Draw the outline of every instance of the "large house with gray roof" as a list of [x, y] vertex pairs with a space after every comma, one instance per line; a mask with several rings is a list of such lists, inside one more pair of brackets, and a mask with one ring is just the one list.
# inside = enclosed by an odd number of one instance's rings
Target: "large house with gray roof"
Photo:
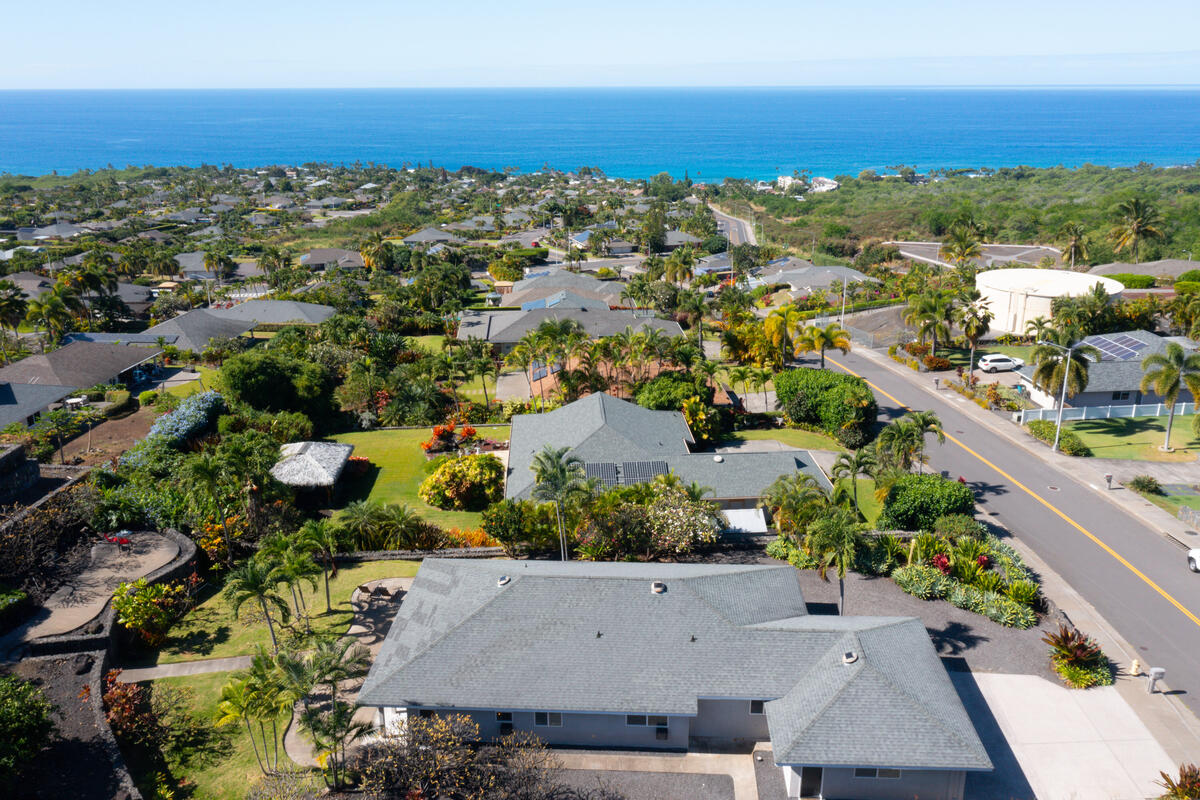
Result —
[[808, 615], [796, 572], [791, 566], [452, 560], [425, 559], [395, 618], [357, 699], [360, 705], [375, 708], [376, 724], [387, 728], [408, 717], [460, 714], [473, 718], [485, 740], [524, 730], [555, 746], [677, 750], [769, 740], [791, 797], [963, 800], [967, 771], [990, 771], [993, 765], [920, 620], [914, 618]]
[[549, 307], [537, 306], [537, 300], [530, 309], [522, 310], [466, 311], [462, 313], [457, 333], [458, 340], [481, 339], [493, 344], [502, 354], [508, 352], [528, 333], [537, 329], [543, 322], [570, 320], [577, 322], [589, 338], [598, 338], [623, 332], [628, 328], [638, 331], [655, 329], [670, 337], [682, 336], [682, 329], [677, 322], [650, 317], [638, 317], [630, 312], [611, 310], [600, 302], [581, 298], [575, 302], [552, 303]]
[[584, 462], [586, 472], [608, 486], [627, 485], [649, 481], [661, 474], [676, 474], [685, 483], [694, 483], [711, 488], [711, 498], [724, 509], [754, 509], [766, 488], [780, 476], [800, 471], [810, 474], [823, 486], [831, 490], [830, 482], [807, 450], [727, 453], [691, 452], [696, 442], [682, 414], [676, 411], [654, 411], [603, 392], [592, 394], [550, 412], [513, 416], [505, 494], [509, 499], [528, 499], [534, 486], [533, 458], [546, 447], [565, 448]]

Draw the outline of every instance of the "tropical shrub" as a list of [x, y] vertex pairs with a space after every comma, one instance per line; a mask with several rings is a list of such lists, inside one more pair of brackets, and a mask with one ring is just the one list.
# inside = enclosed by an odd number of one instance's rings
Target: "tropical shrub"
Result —
[[[1063, 428], [1059, 437], [1059, 449], [1066, 455], [1081, 457], [1087, 457], [1092, 455], [1090, 450], [1073, 431]], [[1049, 420], [1031, 420], [1026, 426], [1031, 435], [1047, 444], [1054, 444], [1056, 422]]]
[[1036, 615], [1031, 609], [997, 592], [962, 583], [955, 583], [947, 593], [946, 600], [957, 607], [979, 614], [1007, 627], [1026, 629], [1036, 624]]
[[[172, 622], [186, 609], [188, 596], [187, 587], [181, 582], [157, 583], [149, 584], [144, 577], [131, 583], [121, 582], [114, 592], [112, 604], [117, 616], [117, 620], [122, 626], [139, 634], [146, 644], [154, 647], [161, 644]], [[192, 585], [199, 581], [198, 576], [193, 575]]]
[[715, 392], [702, 374], [692, 374], [677, 371], [663, 373], [648, 381], [635, 391], [634, 400], [638, 405], [653, 410], [681, 410], [685, 402], [692, 397], [698, 397], [706, 405], [711, 405]]
[[432, 435], [430, 439], [421, 443], [421, 448], [427, 453], [434, 454], [438, 453], [453, 452], [470, 445], [478, 438], [477, 430], [468, 424], [458, 428], [456, 423], [452, 422], [445, 425], [437, 425], [432, 427]]
[[933, 530], [937, 519], [952, 514], [973, 514], [975, 502], [974, 496], [969, 487], [961, 483], [931, 474], [907, 474], [900, 477], [889, 490], [884, 502], [882, 511], [877, 521], [877, 528], [884, 530]]
[[1194, 280], [1180, 280], [1175, 282], [1173, 286], [1176, 293], [1181, 295], [1186, 294], [1200, 294], [1200, 280], [1192, 281]]
[[140, 406], [144, 407], [148, 407], [155, 404], [159, 393], [154, 390], [146, 390], [138, 394], [138, 401]]
[[857, 449], [870, 440], [872, 426], [878, 414], [876, 401], [866, 382], [857, 377], [813, 369], [792, 369], [774, 375], [774, 384], [778, 400], [789, 422], [799, 425], [816, 425], [848, 448]]
[[509, 556], [556, 550], [559, 546], [557, 522], [553, 506], [549, 504], [539, 504], [526, 500], [505, 500], [491, 505], [482, 513], [482, 531], [501, 546]]
[[1161, 495], [1165, 494], [1160, 482], [1152, 476], [1148, 475], [1137, 475], [1125, 483], [1127, 487], [1141, 494], [1157, 495]]
[[944, 598], [954, 585], [954, 581], [937, 568], [918, 564], [913, 564], [896, 569], [891, 576], [897, 586], [906, 593], [925, 600], [939, 599]]
[[977, 539], [982, 538], [986, 533], [985, 526], [969, 514], [948, 514], [937, 518], [934, 522], [933, 527], [934, 534], [951, 539], [957, 539], [961, 537], [967, 537]]
[[1087, 688], [1098, 685], [1111, 685], [1113, 681], [1112, 669], [1107, 658], [1093, 639], [1066, 625], [1060, 625], [1058, 631], [1046, 633], [1041, 640], [1050, 647], [1050, 660], [1052, 665], [1070, 688]]
[[55, 729], [51, 716], [55, 708], [45, 697], [42, 691], [32, 683], [13, 676], [0, 676], [0, 787], [15, 788], [16, 782], [30, 765], [34, 758], [49, 742]]
[[953, 368], [952, 362], [948, 359], [941, 356], [927, 355], [922, 359], [922, 363], [928, 371], [945, 371]]
[[1200, 767], [1191, 763], [1180, 765], [1177, 778], [1160, 771], [1161, 780], [1154, 782], [1164, 788], [1165, 793], [1159, 796], [1159, 800], [1195, 800], [1200, 797]]
[[480, 510], [501, 499], [503, 490], [504, 468], [499, 459], [490, 454], [464, 456], [447, 462], [421, 483], [418, 493], [425, 502], [438, 508], [460, 510]]
[[146, 439], [158, 439], [172, 447], [179, 447], [207, 430], [225, 408], [224, 398], [214, 390], [189, 396], [181, 401], [177, 408], [157, 418], [147, 435]]

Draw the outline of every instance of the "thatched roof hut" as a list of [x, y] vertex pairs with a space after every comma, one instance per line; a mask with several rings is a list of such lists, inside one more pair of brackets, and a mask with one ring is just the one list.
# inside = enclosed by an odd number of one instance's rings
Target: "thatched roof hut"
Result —
[[282, 483], [300, 489], [330, 488], [337, 482], [354, 448], [351, 444], [308, 441], [285, 444], [281, 448], [281, 458], [271, 470], [271, 474]]

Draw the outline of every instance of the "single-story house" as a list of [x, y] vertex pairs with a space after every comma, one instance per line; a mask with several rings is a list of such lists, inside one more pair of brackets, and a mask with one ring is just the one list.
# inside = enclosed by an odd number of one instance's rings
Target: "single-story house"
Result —
[[32, 355], [0, 369], [0, 381], [16, 384], [40, 384], [86, 388], [97, 385], [124, 381], [124, 377], [138, 365], [154, 359], [162, 353], [159, 347], [133, 347], [117, 344], [82, 341], [74, 341], [47, 354]]
[[[1088, 384], [1083, 391], [1068, 399], [1068, 404], [1073, 407], [1119, 405], [1162, 402], [1162, 397], [1153, 392], [1141, 392], [1140, 385], [1143, 375], [1142, 362], [1148, 355], [1165, 353], [1169, 342], [1179, 343], [1186, 351], [1193, 352], [1200, 348], [1196, 342], [1183, 337], [1163, 337], [1144, 330], [1133, 330], [1124, 332], [1092, 335], [1082, 341], [1100, 350], [1101, 358], [1099, 362], [1088, 360]], [[1034, 385], [1033, 376], [1035, 365], [1027, 364], [1019, 370], [1019, 380], [1034, 401], [1047, 408], [1055, 407], [1059, 398], [1050, 396]], [[1195, 402], [1190, 392], [1184, 387], [1177, 402]]]
[[465, 714], [477, 724], [484, 741], [516, 731], [533, 733], [551, 745], [616, 749], [683, 750], [771, 741], [775, 764], [783, 770], [789, 797], [962, 800], [967, 773], [992, 771], [992, 763], [921, 621], [915, 618], [808, 615], [796, 570], [786, 565], [658, 564], [431, 559], [424, 560], [358, 695], [358, 704], [374, 708], [376, 725], [386, 729], [406, 718]]
[[835, 283], [847, 284], [856, 283], [880, 283], [877, 279], [870, 277], [852, 268], [840, 266], [815, 266], [811, 265], [773, 271], [766, 269], [757, 277], [748, 281], [752, 289], [762, 285], [781, 284], [787, 285], [792, 293], [807, 295], [812, 293], [829, 291]]
[[403, 244], [411, 246], [416, 245], [424, 245], [440, 243], [455, 244], [465, 244], [466, 241], [449, 232], [435, 228], [430, 227], [421, 230], [402, 239]]
[[464, 311], [461, 315], [457, 336], [458, 340], [483, 339], [494, 345], [503, 353], [509, 352], [528, 332], [535, 330], [545, 321], [573, 320], [581, 325], [586, 335], [593, 339], [616, 334], [631, 328], [635, 330], [656, 329], [671, 337], [683, 335], [680, 325], [672, 320], [636, 316], [630, 312], [611, 310], [606, 306], [600, 307], [563, 303], [531, 307], [526, 310]]
[[285, 485], [304, 490], [323, 489], [332, 489], [340, 477], [354, 449], [354, 445], [341, 443], [312, 441], [287, 443], [280, 447], [281, 458], [270, 470], [272, 476]]
[[604, 281], [589, 275], [579, 274], [556, 268], [539, 269], [538, 275], [514, 282], [507, 291], [502, 291], [502, 287], [497, 284], [497, 290], [506, 295], [503, 305], [520, 306], [529, 302], [545, 298], [565, 290], [579, 296], [605, 301], [611, 306], [622, 305], [621, 295], [625, 287], [621, 283], [613, 281]]
[[364, 262], [360, 253], [351, 250], [339, 248], [316, 248], [301, 256], [299, 260], [300, 265], [313, 270], [321, 271], [334, 268], [364, 268]]
[[677, 230], [669, 230], [665, 235], [664, 250], [671, 251], [684, 246], [698, 246], [703, 240], [691, 234]]
[[728, 453], [692, 452], [696, 442], [682, 414], [676, 411], [653, 411], [602, 392], [592, 394], [547, 413], [518, 415], [512, 418], [505, 496], [510, 499], [527, 499], [534, 488], [533, 458], [546, 447], [565, 448], [584, 462], [586, 473], [607, 485], [630, 485], [653, 480], [658, 474], [676, 474], [686, 483], [692, 482], [712, 488], [711, 498], [723, 508], [754, 509], [765, 489], [780, 476], [801, 471], [813, 476], [822, 486], [831, 489], [830, 482], [807, 450], [767, 452]]
[[146, 329], [142, 335], [152, 337], [164, 336], [164, 343], [168, 337], [172, 337], [170, 343], [182, 350], [202, 353], [213, 338], [232, 338], [240, 336], [254, 328], [256, 324], [253, 320], [233, 318], [224, 315], [217, 310], [203, 309], [194, 309]]

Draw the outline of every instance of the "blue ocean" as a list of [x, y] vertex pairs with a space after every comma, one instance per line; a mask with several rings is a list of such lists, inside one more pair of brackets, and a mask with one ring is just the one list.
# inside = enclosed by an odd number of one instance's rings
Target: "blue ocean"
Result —
[[1191, 164], [1200, 159], [1200, 89], [935, 89], [931, 88], [745, 89], [287, 90], [125, 91], [0, 91], [0, 172], [34, 175], [108, 166], [230, 164], [241, 166], [311, 162], [460, 165], [519, 169], [601, 167], [611, 176], [642, 177], [662, 171], [707, 182], [731, 176], [766, 180], [798, 169], [829, 176], [905, 164], [919, 169], [1076, 165]]

